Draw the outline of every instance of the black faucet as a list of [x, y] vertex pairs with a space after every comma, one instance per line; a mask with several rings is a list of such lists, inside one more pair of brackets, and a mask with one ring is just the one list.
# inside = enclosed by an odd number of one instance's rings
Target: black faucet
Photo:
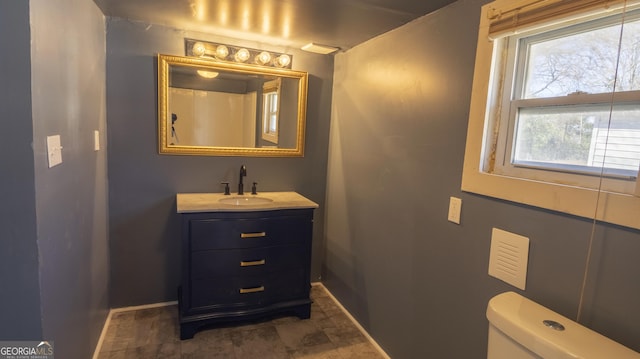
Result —
[[243, 176], [244, 178], [247, 174], [246, 167], [247, 166], [243, 165], [240, 168], [239, 178], [238, 191], [238, 195], [242, 195], [244, 194], [243, 185]]

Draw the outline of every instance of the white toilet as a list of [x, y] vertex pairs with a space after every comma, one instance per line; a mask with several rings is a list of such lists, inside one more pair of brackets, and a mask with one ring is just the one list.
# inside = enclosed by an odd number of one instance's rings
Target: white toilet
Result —
[[489, 301], [486, 315], [489, 321], [488, 359], [528, 359], [533, 358], [556, 359], [574, 358], [593, 359], [640, 359], [640, 354], [546, 308], [513, 292], [505, 292], [494, 297]]

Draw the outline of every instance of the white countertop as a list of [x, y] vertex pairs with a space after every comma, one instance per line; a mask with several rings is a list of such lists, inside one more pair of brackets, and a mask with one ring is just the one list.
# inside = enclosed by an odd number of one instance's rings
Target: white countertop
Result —
[[[226, 195], [222, 193], [179, 193], [176, 195], [177, 203], [177, 212], [182, 213], [205, 212], [233, 212], [270, 210], [289, 209], [312, 208], [318, 208], [318, 204], [295, 192], [260, 192], [256, 195], [251, 195], [250, 193], [240, 196], [236, 194]], [[251, 197], [264, 198], [272, 200], [270, 202], [250, 204], [237, 205], [219, 202], [221, 199], [240, 198], [249, 198]]]

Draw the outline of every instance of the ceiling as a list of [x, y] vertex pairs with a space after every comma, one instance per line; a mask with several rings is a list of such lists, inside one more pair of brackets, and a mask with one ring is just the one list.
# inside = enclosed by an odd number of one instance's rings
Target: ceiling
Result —
[[276, 45], [298, 47], [310, 42], [339, 48], [345, 50], [374, 37], [456, 1], [454, 0], [93, 0], [106, 16], [121, 18], [152, 24], [165, 25], [191, 31], [214, 33], [219, 35], [255, 41], [266, 42]]

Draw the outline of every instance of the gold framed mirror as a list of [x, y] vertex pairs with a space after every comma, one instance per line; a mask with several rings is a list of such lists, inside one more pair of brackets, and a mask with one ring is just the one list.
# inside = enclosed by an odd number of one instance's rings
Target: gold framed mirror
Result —
[[308, 76], [307, 72], [245, 64], [220, 62], [210, 59], [158, 54], [158, 138], [160, 154], [219, 156], [289, 157], [302, 157], [304, 153]]

